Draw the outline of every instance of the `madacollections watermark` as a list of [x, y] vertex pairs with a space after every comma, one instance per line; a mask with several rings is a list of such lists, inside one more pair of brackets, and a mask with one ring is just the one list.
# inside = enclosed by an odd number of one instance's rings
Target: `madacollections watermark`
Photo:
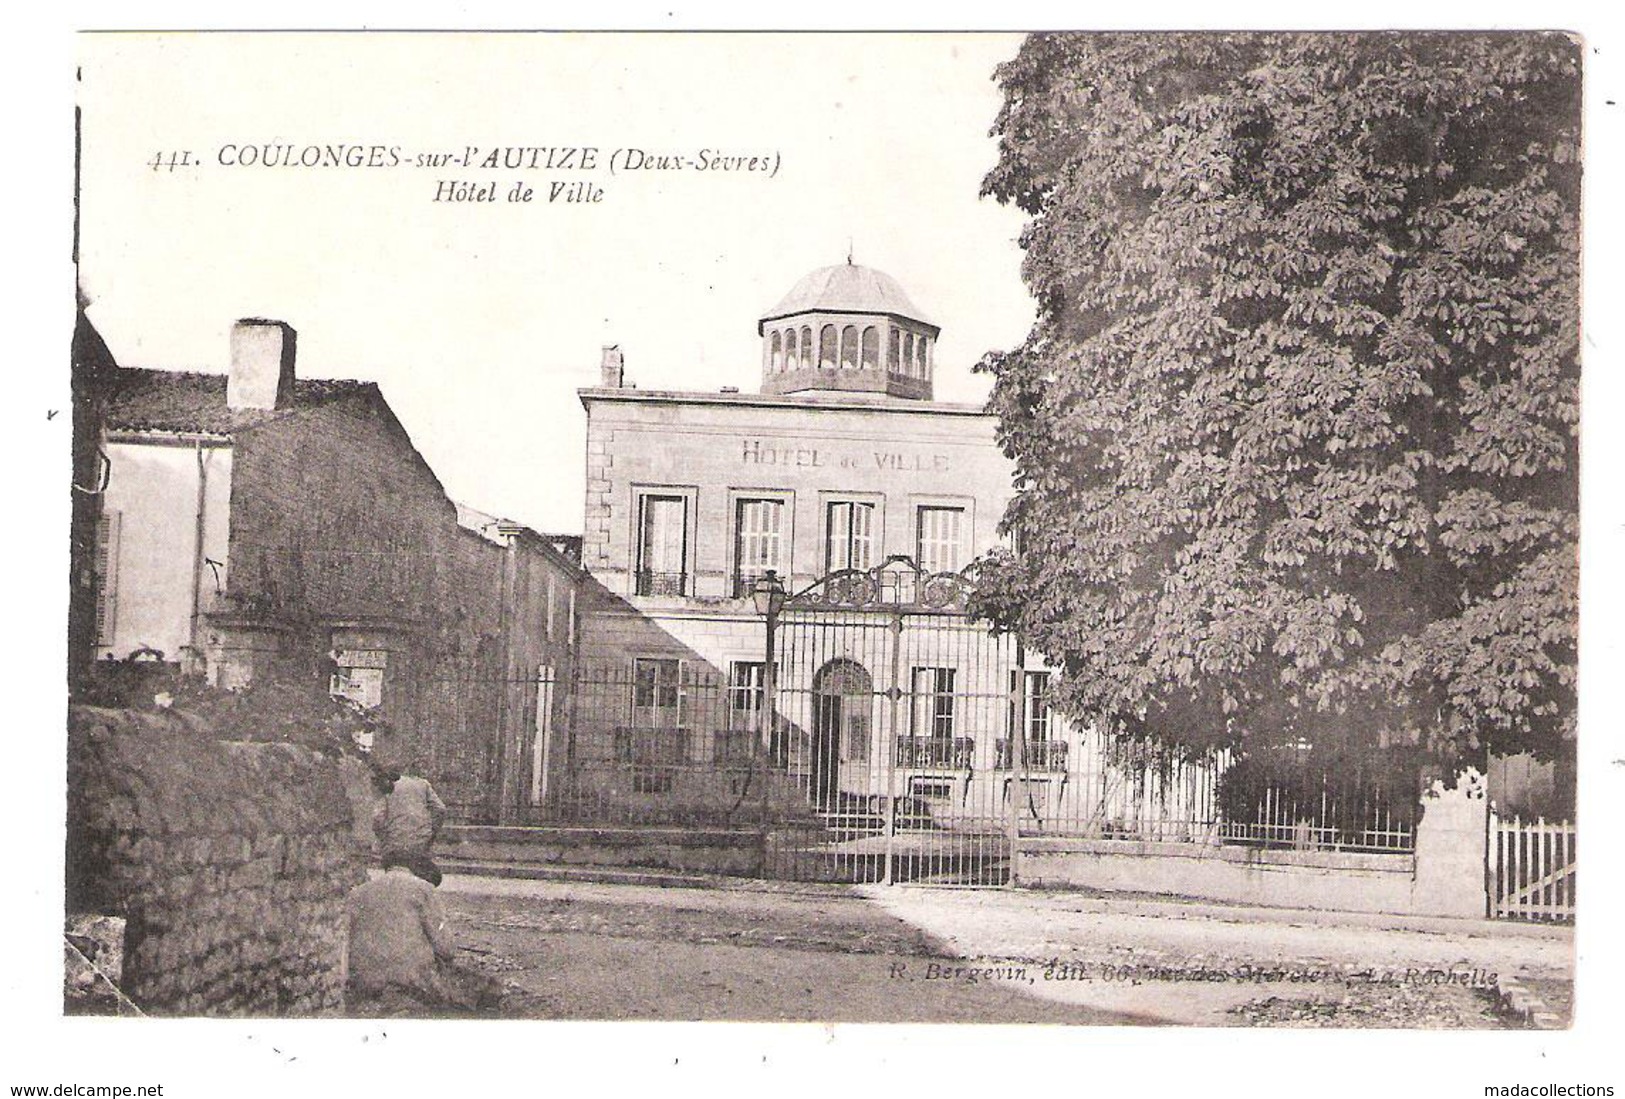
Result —
[[1498, 973], [1482, 969], [1409, 967], [1386, 969], [1354, 969], [1299, 966], [1227, 965], [1152, 963], [1117, 963], [1054, 958], [1047, 961], [895, 961], [888, 963], [888, 979], [914, 982], [1013, 983], [1023, 984], [1092, 982], [1137, 984], [1151, 982], [1281, 984], [1354, 983], [1395, 986], [1420, 985], [1488, 989], [1496, 986]]

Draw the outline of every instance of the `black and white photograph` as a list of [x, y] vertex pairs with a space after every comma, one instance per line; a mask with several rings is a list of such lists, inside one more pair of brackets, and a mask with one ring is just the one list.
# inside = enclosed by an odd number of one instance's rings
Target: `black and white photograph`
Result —
[[827, 1056], [886, 1061], [902, 1087], [908, 1058], [978, 1057], [1003, 1086], [1104, 1088], [1078, 1073], [1111, 1034], [1114, 1089], [1303, 1094], [1265, 1071], [1281, 1050], [1319, 1094], [1538, 1095], [1610, 1096], [1611, 934], [1620, 760], [1609, 708], [1608, 562], [1621, 518], [1588, 502], [1608, 490], [1608, 314], [1596, 236], [1600, 42], [1531, 10], [1524, 29], [1485, 19], [1394, 29], [1202, 24], [1067, 30], [1083, 13], [1006, 29], [74, 29], [56, 136], [71, 139], [73, 203], [52, 208], [64, 246], [36, 419], [13, 446], [18, 476], [43, 481], [38, 751], [44, 806], [41, 966], [62, 958], [39, 1049], [204, 1042], [225, 1067], [164, 1077], [161, 1059], [27, 1062], [13, 1095], [339, 1094], [386, 1080], [400, 1094], [444, 1094], [498, 1079], [528, 1042], [599, 1066], [644, 1060], [707, 1087], [691, 1055], [804, 1078]]

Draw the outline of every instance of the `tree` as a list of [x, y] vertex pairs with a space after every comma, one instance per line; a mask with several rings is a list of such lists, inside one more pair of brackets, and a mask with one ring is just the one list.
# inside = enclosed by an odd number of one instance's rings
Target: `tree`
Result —
[[1021, 240], [1039, 320], [1021, 347], [985, 357], [1003, 447], [1016, 463], [1016, 496], [1004, 522], [1020, 553], [997, 553], [980, 563], [978, 609], [1062, 665], [1057, 701], [1114, 730], [1175, 745], [1419, 743], [1450, 751], [1560, 751], [1573, 734], [1576, 660], [1580, 49], [1562, 34], [1038, 34], [995, 73], [1006, 100], [994, 126], [1001, 152], [983, 191], [1032, 215]]

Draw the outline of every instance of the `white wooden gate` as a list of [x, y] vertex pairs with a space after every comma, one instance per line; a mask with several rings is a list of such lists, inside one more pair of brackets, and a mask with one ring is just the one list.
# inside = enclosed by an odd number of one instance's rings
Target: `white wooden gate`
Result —
[[1576, 831], [1573, 822], [1526, 821], [1502, 818], [1492, 812], [1487, 855], [1496, 917], [1542, 920], [1572, 920], [1575, 915], [1576, 879]]

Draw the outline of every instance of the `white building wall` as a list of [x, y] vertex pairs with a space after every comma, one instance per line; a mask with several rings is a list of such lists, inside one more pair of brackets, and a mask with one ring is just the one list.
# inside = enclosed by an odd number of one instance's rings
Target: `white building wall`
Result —
[[[217, 585], [224, 590], [229, 532], [232, 454], [230, 446], [111, 441], [106, 447], [110, 475], [103, 498], [103, 528], [111, 538], [106, 561], [104, 632], [98, 638], [97, 656], [124, 659], [139, 649], [158, 650], [166, 661], [179, 661], [183, 648], [192, 644], [193, 615], [200, 605], [205, 611]], [[220, 563], [215, 569], [198, 559], [198, 526], [202, 528], [202, 557]], [[199, 512], [199, 483], [203, 487], [201, 516]]]

